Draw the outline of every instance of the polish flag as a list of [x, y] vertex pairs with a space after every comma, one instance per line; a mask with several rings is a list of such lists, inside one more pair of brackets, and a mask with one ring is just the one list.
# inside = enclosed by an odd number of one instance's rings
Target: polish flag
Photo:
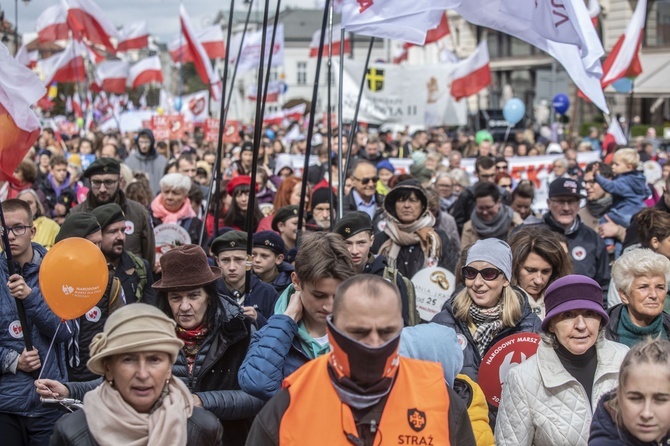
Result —
[[38, 17], [36, 21], [36, 28], [38, 35], [38, 39], [40, 43], [51, 42], [58, 40], [67, 40], [69, 37], [69, 26], [67, 22], [67, 10], [60, 4], [59, 4], [46, 8]]
[[469, 57], [456, 64], [452, 74], [451, 95], [458, 101], [463, 98], [471, 96], [477, 93], [491, 84], [492, 80], [489, 63], [489, 54], [486, 40], [483, 40]]
[[[210, 60], [211, 59], [225, 59], [226, 49], [224, 42], [223, 32], [219, 26], [211, 26], [196, 32], [197, 40], [201, 43]], [[181, 51], [181, 62], [186, 63], [193, 62], [193, 55], [186, 42], [182, 39], [177, 38], [170, 43], [168, 48], [172, 60], [175, 64], [180, 62], [180, 49]]]
[[595, 27], [597, 27], [598, 23], [598, 18], [601, 12], [601, 7], [599, 1], [600, 0], [589, 0], [588, 5], [588, 11], [594, 26]]
[[107, 59], [107, 53], [103, 50], [93, 45], [86, 42], [83, 42], [85, 46], [87, 51], [87, 55], [90, 61], [91, 61], [95, 64], [99, 64]]
[[74, 39], [68, 45], [65, 50], [39, 62], [41, 70], [44, 75], [44, 85], [50, 85], [55, 82], [80, 82], [86, 79], [85, 61], [82, 55], [87, 51], [84, 45]]
[[[332, 54], [339, 56], [340, 51], [341, 33], [341, 24], [337, 24], [333, 26], [332, 38], [333, 36], [333, 45]], [[313, 35], [309, 48], [310, 50], [309, 57], [314, 58], [318, 56], [321, 35], [321, 31], [319, 28]], [[324, 41], [324, 46], [322, 52], [322, 56], [326, 57], [328, 55], [330, 31], [328, 29]], [[350, 41], [345, 33], [344, 49], [344, 53], [351, 53]]]
[[209, 88], [214, 101], [220, 100], [221, 96], [222, 83], [214, 71], [208, 55], [197, 37], [191, 24], [190, 19], [184, 6], [180, 3], [180, 18], [183, 35], [186, 41], [187, 46], [192, 54], [195, 67], [201, 79]]
[[126, 26], [119, 31], [119, 39], [117, 47], [117, 51], [125, 51], [142, 49], [147, 47], [149, 43], [148, 40], [149, 33], [148, 32], [147, 21], [140, 21]]
[[404, 61], [408, 61], [408, 52], [410, 47], [414, 46], [416, 46], [410, 43], [404, 43], [394, 54], [392, 61], [393, 64], [399, 64]]
[[263, 117], [263, 124], [267, 126], [270, 125], [281, 125], [284, 119], [284, 112], [280, 111], [277, 111], [277, 112], [265, 114]]
[[98, 44], [103, 46], [113, 53], [115, 53], [115, 49], [110, 38], [119, 38], [118, 32], [116, 28], [108, 18], [106, 13], [92, 0], [62, 0], [63, 4], [67, 11], [67, 20], [74, 35], [80, 38], [85, 38], [94, 44]]
[[642, 68], [639, 57], [639, 53], [642, 37], [643, 29], [645, 24], [647, 0], [639, 0], [632, 17], [626, 28], [625, 32], [620, 37], [603, 63], [603, 77], [601, 83], [603, 88], [624, 77], [635, 77], [642, 73]]
[[[279, 98], [280, 92], [280, 86], [279, 82], [274, 81], [269, 83], [267, 90], [266, 102], [277, 102]], [[252, 84], [247, 89], [247, 99], [251, 101], [256, 101], [257, 97], [257, 84]]]
[[37, 50], [29, 51], [24, 43], [19, 49], [15, 57], [18, 62], [23, 65], [31, 69], [35, 68], [37, 64], [39, 57], [39, 53]]
[[133, 65], [129, 69], [127, 86], [132, 89], [136, 88], [140, 86], [154, 82], [163, 83], [163, 75], [159, 56], [152, 56], [141, 60]]
[[306, 109], [306, 105], [307, 104], [303, 103], [284, 110], [284, 117], [290, 120], [297, 121], [301, 119], [305, 114]]
[[74, 114], [76, 118], [82, 118], [83, 114], [81, 100], [78, 94], [76, 92], [72, 97], [72, 111]]
[[104, 61], [96, 66], [96, 80], [104, 91], [115, 94], [124, 94], [126, 91], [126, 85], [129, 72], [129, 64], [127, 61], [119, 60], [110, 60], [108, 61]]
[[626, 145], [628, 141], [625, 135], [617, 118], [612, 116], [607, 132], [603, 141], [603, 147], [606, 148], [611, 142], [615, 142], [618, 145]]
[[450, 33], [450, 29], [448, 19], [446, 13], [444, 13], [437, 27], [428, 31], [426, 37], [424, 45], [436, 42], [449, 35]]
[[13, 175], [16, 168], [40, 135], [40, 122], [31, 107], [47, 94], [46, 89], [37, 76], [29, 69], [23, 66], [12, 57], [6, 47], [0, 43], [0, 94], [0, 137], [0, 181], [9, 181], [15, 184], [20, 183]]

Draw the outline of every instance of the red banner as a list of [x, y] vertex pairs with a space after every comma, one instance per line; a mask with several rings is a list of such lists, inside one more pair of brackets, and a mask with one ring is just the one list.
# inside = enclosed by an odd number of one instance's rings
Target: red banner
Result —
[[183, 115], [162, 115], [160, 116], [152, 116], [151, 121], [151, 128], [154, 134], [155, 140], [172, 140], [183, 139], [185, 132], [185, 127]]

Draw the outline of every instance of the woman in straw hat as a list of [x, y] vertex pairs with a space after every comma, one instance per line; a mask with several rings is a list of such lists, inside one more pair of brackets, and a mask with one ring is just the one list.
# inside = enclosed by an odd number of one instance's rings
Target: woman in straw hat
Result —
[[149, 305], [139, 303], [123, 307], [109, 317], [103, 332], [96, 335], [91, 344], [90, 350], [92, 355], [87, 364], [90, 370], [104, 377], [103, 383], [84, 396], [84, 409], [64, 416], [57, 422], [50, 445], [185, 445], [216, 444], [220, 441], [222, 429], [216, 418], [210, 413], [195, 406], [189, 390], [182, 381], [172, 377], [172, 366], [184, 344], [175, 334], [175, 323], [159, 310]]

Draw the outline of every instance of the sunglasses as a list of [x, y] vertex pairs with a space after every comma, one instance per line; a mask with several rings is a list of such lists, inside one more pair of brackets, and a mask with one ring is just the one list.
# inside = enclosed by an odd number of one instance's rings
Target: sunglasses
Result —
[[498, 278], [502, 273], [502, 271], [496, 268], [486, 268], [481, 270], [468, 266], [462, 267], [462, 274], [465, 279], [470, 280], [474, 280], [479, 273], [483, 279], [487, 281], [492, 281]]
[[367, 185], [371, 180], [374, 184], [375, 183], [379, 180], [379, 177], [375, 176], [376, 177], [368, 177], [359, 179], [355, 177], [351, 177], [355, 180], [360, 181], [363, 185]]

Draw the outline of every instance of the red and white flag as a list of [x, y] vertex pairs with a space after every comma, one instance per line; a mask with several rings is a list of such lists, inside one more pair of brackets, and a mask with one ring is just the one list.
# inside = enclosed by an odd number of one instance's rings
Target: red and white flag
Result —
[[[267, 89], [266, 102], [277, 102], [281, 91], [281, 86], [279, 82], [275, 81], [271, 81], [269, 84]], [[257, 84], [252, 84], [247, 89], [247, 99], [251, 101], [256, 101], [257, 93]]]
[[118, 94], [124, 94], [126, 91], [126, 86], [130, 67], [128, 61], [118, 60], [111, 60], [107, 61], [104, 61], [96, 66], [96, 82], [100, 85], [101, 89], [109, 93]]
[[409, 2], [405, 0], [388, 0], [384, 1], [374, 0], [344, 0], [342, 12], [342, 24], [347, 31], [365, 35], [404, 41], [420, 45], [425, 45], [428, 31], [438, 27], [443, 19], [445, 9], [455, 9], [461, 5], [461, 0], [416, 0]]
[[[241, 75], [251, 70], [258, 68], [260, 64], [260, 54], [262, 39], [262, 29], [254, 32], [247, 32], [242, 42], [241, 33], [236, 35], [231, 45], [230, 63], [235, 63], [238, 50], [242, 44], [242, 49], [240, 55], [240, 60], [238, 64], [238, 75]], [[284, 64], [284, 49], [285, 45], [284, 32], [284, 25], [280, 23], [276, 27], [275, 43], [272, 49], [272, 66], [280, 66]], [[272, 33], [272, 28], [268, 27], [266, 34], [266, 42], [264, 60], [265, 67], [269, 59]]]
[[599, 1], [600, 0], [589, 0], [588, 3], [588, 12], [594, 26], [595, 27], [597, 27], [600, 13], [601, 13], [601, 7]]
[[36, 23], [36, 30], [38, 34], [38, 39], [40, 43], [51, 42], [58, 40], [67, 40], [69, 37], [69, 26], [67, 22], [67, 12], [61, 3], [47, 8], [38, 16]]
[[39, 56], [39, 50], [29, 51], [24, 43], [19, 49], [15, 57], [18, 62], [22, 65], [32, 69], [36, 67]]
[[610, 123], [603, 142], [603, 147], [607, 147], [611, 142], [615, 142], [618, 145], [626, 145], [628, 141], [625, 135], [617, 118], [613, 116], [610, 121]]
[[72, 97], [72, 111], [74, 114], [76, 118], [81, 118], [83, 117], [83, 113], [81, 101], [79, 94], [75, 93]]
[[604, 74], [602, 80], [602, 84], [603, 88], [624, 77], [636, 77], [642, 73], [642, 67], [640, 62], [639, 55], [643, 29], [645, 24], [647, 0], [639, 0], [632, 17], [626, 28], [625, 32], [620, 37], [603, 63], [603, 68]]
[[434, 43], [442, 39], [450, 34], [450, 29], [448, 19], [446, 13], [444, 13], [437, 27], [429, 30], [426, 35], [425, 44]]
[[118, 32], [116, 28], [108, 18], [106, 13], [92, 0], [62, 0], [63, 4], [67, 11], [67, 21], [75, 37], [87, 39], [90, 43], [102, 45], [109, 51], [115, 53], [115, 48], [111, 41], [112, 37], [118, 40]]
[[208, 85], [214, 101], [219, 101], [221, 97], [222, 83], [216, 74], [213, 68], [210, 60], [205, 50], [196, 35], [191, 24], [190, 19], [183, 4], [180, 4], [180, 16], [182, 31], [188, 47], [193, 56], [193, 62], [200, 77], [203, 82]]
[[284, 110], [284, 117], [289, 120], [297, 121], [301, 119], [305, 114], [306, 109], [306, 105], [307, 104], [303, 103]]
[[[332, 33], [333, 41], [333, 45], [332, 54], [339, 56], [340, 52], [341, 32], [341, 24], [334, 24]], [[313, 35], [309, 48], [310, 52], [308, 56], [313, 58], [318, 56], [321, 33], [319, 28]], [[324, 39], [324, 46], [321, 54], [325, 57], [328, 56], [330, 31], [328, 30]], [[351, 51], [350, 46], [350, 41], [345, 32], [344, 49], [344, 53], [348, 53]]]
[[47, 94], [46, 89], [39, 79], [31, 70], [20, 64], [11, 56], [7, 48], [0, 42], [0, 135], [0, 181], [10, 181], [16, 184], [19, 182], [13, 175], [16, 168], [40, 135], [40, 122], [31, 107]]
[[[196, 32], [197, 39], [202, 45], [210, 60], [211, 59], [221, 59], [225, 58], [226, 50], [222, 29], [218, 26], [211, 26]], [[186, 63], [193, 62], [193, 55], [187, 44], [182, 37], [172, 40], [168, 47], [171, 58], [174, 63]]]
[[491, 84], [492, 80], [489, 62], [489, 55], [487, 41], [483, 40], [469, 57], [457, 63], [452, 73], [451, 94], [457, 101], [464, 98], [474, 95]]
[[84, 45], [75, 40], [71, 40], [65, 50], [50, 57], [37, 62], [44, 76], [44, 85], [47, 86], [55, 82], [80, 82], [86, 79], [85, 61], [83, 55], [87, 51]]
[[392, 60], [392, 64], [399, 64], [403, 62], [408, 60], [409, 48], [415, 45], [408, 43], [403, 43], [394, 53]]
[[125, 51], [142, 49], [147, 47], [149, 43], [148, 40], [149, 34], [146, 20], [145, 21], [136, 22], [122, 28], [119, 32], [119, 40], [117, 46], [117, 51]]
[[280, 111], [268, 113], [265, 113], [263, 117], [263, 125], [280, 125], [283, 123], [284, 117], [284, 112], [280, 110]]
[[86, 42], [83, 42], [86, 48], [88, 58], [92, 63], [97, 64], [107, 59], [107, 53], [94, 45]]
[[136, 87], [154, 82], [159, 83], [164, 83], [161, 64], [159, 56], [151, 56], [137, 62], [129, 68], [128, 79], [127, 85], [131, 89], [138, 88]]
[[[535, 11], [535, 0], [516, 0], [512, 2], [501, 0], [467, 0], [454, 10], [463, 18], [473, 24], [490, 28], [511, 35], [535, 46], [552, 56], [563, 66], [579, 89], [597, 106], [605, 113], [609, 112], [600, 81], [602, 74], [600, 59], [604, 54], [600, 40], [590, 20], [585, 3], [580, 1], [568, 2], [575, 14], [566, 15], [567, 19], [556, 16], [555, 27], [571, 26], [582, 37], [581, 48], [573, 44], [551, 40], [540, 34], [533, 28], [533, 15]], [[563, 37], [567, 34], [560, 30], [559, 35]]]

